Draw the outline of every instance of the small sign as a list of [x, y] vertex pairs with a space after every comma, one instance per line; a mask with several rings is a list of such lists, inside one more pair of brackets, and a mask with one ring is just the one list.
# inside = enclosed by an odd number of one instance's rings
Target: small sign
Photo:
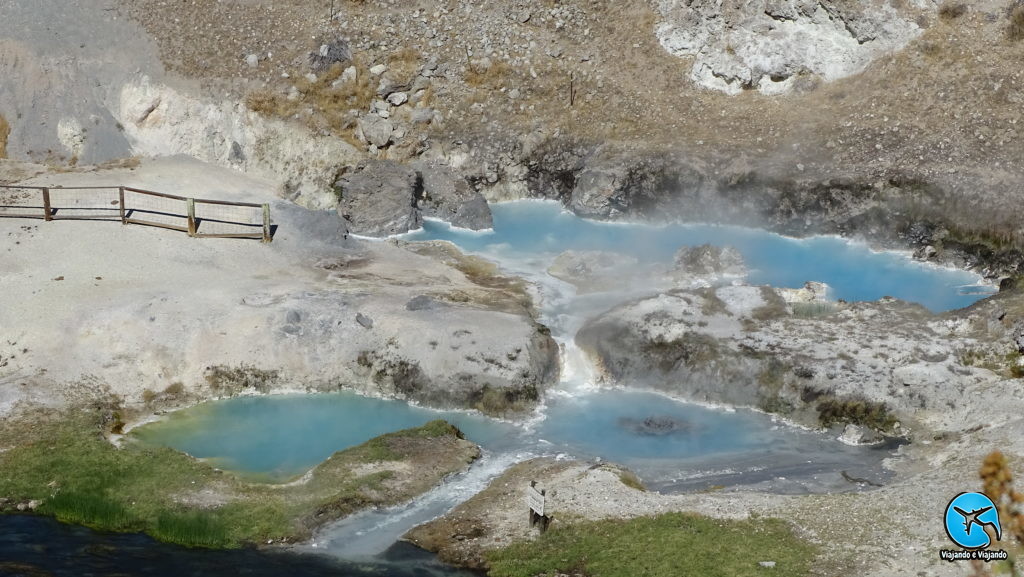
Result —
[[537, 489], [535, 482], [531, 482], [531, 486], [527, 488], [527, 501], [530, 509], [538, 515], [543, 516], [545, 515], [545, 496], [544, 492]]

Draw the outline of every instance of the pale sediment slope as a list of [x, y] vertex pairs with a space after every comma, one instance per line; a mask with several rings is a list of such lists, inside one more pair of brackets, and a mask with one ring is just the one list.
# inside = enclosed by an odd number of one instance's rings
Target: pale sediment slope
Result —
[[[251, 240], [193, 239], [182, 233], [115, 222], [0, 220], [3, 307], [0, 316], [6, 337], [0, 348], [0, 414], [8, 414], [21, 400], [60, 405], [85, 398], [117, 396], [140, 409], [145, 400], [190, 400], [234, 394], [242, 390], [333, 390], [350, 387], [371, 394], [397, 396], [443, 406], [485, 406], [498, 413], [515, 401], [527, 408], [557, 376], [557, 350], [544, 329], [535, 323], [521, 293], [512, 288], [487, 288], [433, 257], [416, 255], [393, 244], [346, 241], [336, 212], [310, 212], [274, 198], [272, 183], [187, 159], [176, 158], [145, 163], [136, 170], [41, 175], [31, 182], [52, 185], [127, 184], [154, 190], [219, 199], [271, 202], [278, 233], [270, 245]], [[161, 395], [174, 383], [181, 383], [182, 393]]]

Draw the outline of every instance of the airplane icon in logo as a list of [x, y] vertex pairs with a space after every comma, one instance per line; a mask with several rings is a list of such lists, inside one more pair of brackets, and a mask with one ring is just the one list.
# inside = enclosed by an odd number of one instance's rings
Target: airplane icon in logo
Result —
[[997, 540], [1001, 540], [1001, 530], [998, 524], [991, 521], [984, 521], [979, 519], [979, 517], [994, 507], [989, 506], [967, 512], [959, 507], [954, 506], [953, 510], [958, 514], [964, 518], [965, 531], [967, 535], [971, 534], [972, 525], [977, 525], [980, 527], [987, 525], [992, 526], [995, 532]]

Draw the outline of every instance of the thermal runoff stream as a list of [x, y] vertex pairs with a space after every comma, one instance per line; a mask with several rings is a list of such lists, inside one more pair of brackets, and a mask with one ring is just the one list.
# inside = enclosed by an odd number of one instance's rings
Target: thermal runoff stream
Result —
[[[295, 479], [333, 453], [384, 433], [443, 418], [459, 426], [469, 439], [481, 445], [485, 455], [468, 470], [406, 505], [363, 512], [323, 529], [312, 543], [299, 547], [345, 558], [377, 561], [405, 531], [444, 512], [484, 488], [488, 481], [516, 462], [537, 456], [615, 461], [633, 469], [651, 490], [682, 491], [718, 486], [751, 488], [784, 492], [837, 491], [851, 488], [837, 474], [842, 470], [856, 471], [857, 477], [885, 477], [880, 463], [889, 449], [847, 446], [827, 435], [790, 426], [757, 411], [701, 406], [672, 400], [650, 392], [599, 388], [586, 358], [574, 345], [574, 335], [584, 322], [618, 304], [664, 290], [651, 273], [668, 267], [679, 247], [707, 244], [736, 247], [748, 267], [745, 276], [717, 281], [800, 288], [806, 281], [827, 282], [831, 299], [870, 300], [891, 296], [922, 304], [935, 312], [963, 307], [992, 292], [976, 274], [918, 263], [901, 253], [871, 251], [866, 245], [830, 237], [795, 240], [761, 230], [709, 225], [657, 226], [586, 221], [563, 211], [555, 202], [521, 201], [493, 205], [494, 231], [470, 232], [432, 221], [404, 240], [449, 240], [465, 251], [497, 262], [506, 273], [521, 276], [532, 283], [542, 319], [562, 348], [562, 381], [546, 394], [543, 406], [525, 423], [509, 423], [467, 412], [430, 410], [394, 400], [374, 399], [347, 393], [237, 398], [203, 404], [134, 430], [133, 436], [146, 443], [170, 446], [251, 478], [276, 482]], [[611, 289], [579, 294], [575, 287], [546, 272], [565, 250], [607, 252], [624, 258], [618, 284]], [[686, 425], [670, 434], [653, 434], [643, 425], [653, 418]]]

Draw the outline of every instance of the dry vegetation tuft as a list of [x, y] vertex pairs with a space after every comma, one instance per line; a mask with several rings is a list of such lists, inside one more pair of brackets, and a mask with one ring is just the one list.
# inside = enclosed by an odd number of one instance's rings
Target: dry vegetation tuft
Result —
[[952, 20], [961, 17], [966, 13], [968, 8], [966, 3], [958, 1], [948, 0], [939, 7], [939, 17], [945, 20]]
[[411, 82], [418, 69], [421, 56], [420, 52], [410, 47], [405, 47], [392, 53], [388, 57], [388, 71], [397, 79], [404, 82]]
[[340, 63], [336, 63], [313, 83], [300, 74], [295, 84], [299, 97], [292, 100], [285, 94], [271, 90], [260, 90], [249, 93], [246, 98], [246, 104], [249, 109], [265, 117], [283, 119], [298, 118], [303, 114], [307, 114], [306, 122], [311, 129], [329, 132], [351, 141], [355, 123], [355, 117], [350, 110], [367, 110], [376, 95], [376, 89], [365, 63], [358, 61], [353, 64], [356, 68], [356, 79], [333, 85], [341, 76], [344, 68]]
[[509, 67], [507, 63], [503, 61], [498, 61], [491, 63], [487, 68], [481, 68], [478, 66], [470, 65], [466, 73], [465, 80], [467, 85], [477, 88], [482, 88], [497, 89], [504, 86], [509, 74]]
[[1018, 41], [1024, 38], [1024, 5], [1018, 5], [1010, 12], [1010, 23], [1007, 32], [1009, 38], [1013, 41]]

